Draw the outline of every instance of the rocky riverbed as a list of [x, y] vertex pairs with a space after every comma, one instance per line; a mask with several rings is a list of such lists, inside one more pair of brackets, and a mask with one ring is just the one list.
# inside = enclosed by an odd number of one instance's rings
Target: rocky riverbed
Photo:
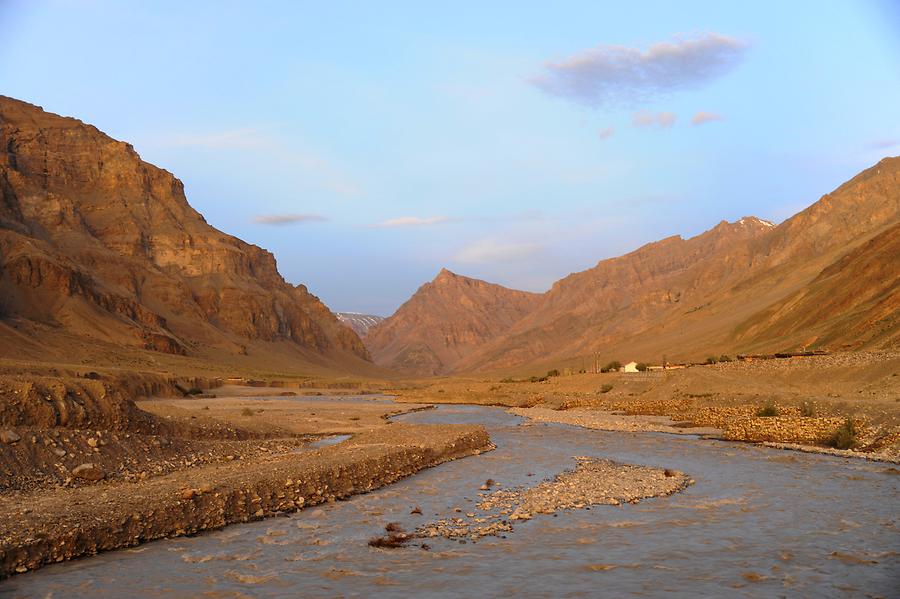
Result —
[[498, 486], [497, 481], [487, 480], [480, 488], [479, 498], [474, 510], [419, 526], [409, 539], [441, 537], [449, 539], [466, 539], [474, 541], [485, 536], [496, 536], [513, 531], [513, 522], [529, 520], [538, 515], [548, 515], [575, 509], [588, 509], [596, 505], [618, 506], [624, 503], [637, 503], [643, 499], [670, 495], [682, 490], [694, 482], [687, 474], [669, 469], [623, 464], [608, 460], [578, 455], [576, 466], [536, 485], [501, 488], [488, 492], [491, 487]]

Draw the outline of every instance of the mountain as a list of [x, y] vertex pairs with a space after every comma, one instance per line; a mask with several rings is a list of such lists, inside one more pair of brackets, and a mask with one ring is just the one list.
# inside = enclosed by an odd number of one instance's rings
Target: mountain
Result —
[[354, 330], [361, 338], [365, 336], [369, 329], [383, 321], [384, 317], [374, 315], [351, 312], [337, 312], [336, 315], [340, 322]]
[[541, 299], [537, 307], [500, 336], [489, 341], [456, 365], [457, 370], [519, 367], [523, 365], [568, 362], [574, 366], [599, 353], [601, 359], [633, 359], [659, 362], [662, 358], [688, 360], [726, 352], [761, 351], [807, 348], [854, 348], [881, 347], [897, 342], [897, 279], [900, 263], [893, 234], [900, 219], [900, 158], [886, 158], [778, 226], [748, 216], [734, 223], [724, 223], [688, 241], [675, 236], [647, 245], [627, 255], [599, 262], [594, 268], [571, 275], [557, 282]]
[[[900, 158], [886, 158], [779, 225], [748, 216], [731, 223], [724, 221], [690, 240], [675, 236], [651, 243], [623, 256], [600, 261], [595, 267], [563, 278], [542, 296], [529, 295], [517, 310], [502, 313], [503, 326], [493, 326], [495, 308], [481, 301], [466, 307], [455, 292], [435, 294], [436, 281], [422, 287], [401, 309], [370, 334], [367, 343], [377, 362], [417, 373], [539, 369], [546, 367], [592, 365], [595, 359], [661, 361], [701, 360], [712, 354], [803, 349], [850, 349], [895, 347], [900, 339]], [[481, 333], [449, 357], [438, 357], [437, 352], [460, 344], [445, 333], [460, 328]]]
[[29, 357], [20, 353], [29, 347], [35, 357], [42, 356], [41, 346], [63, 335], [71, 353], [98, 345], [187, 356], [287, 354], [290, 364], [344, 368], [364, 364], [369, 357], [358, 336], [338, 321], [334, 314], [302, 285], [290, 285], [279, 275], [271, 253], [214, 229], [187, 203], [182, 183], [168, 172], [143, 161], [131, 145], [112, 139], [91, 125], [43, 111], [40, 107], [0, 95], [0, 273], [0, 322], [5, 338], [17, 338], [16, 344], [1, 343], [0, 357]]
[[402, 372], [425, 375], [438, 374], [450, 371], [460, 359], [475, 351], [485, 341], [496, 338], [533, 309], [540, 295], [510, 289], [483, 281], [458, 275], [443, 268], [435, 279], [424, 285], [388, 319], [369, 330], [364, 340], [376, 363]]

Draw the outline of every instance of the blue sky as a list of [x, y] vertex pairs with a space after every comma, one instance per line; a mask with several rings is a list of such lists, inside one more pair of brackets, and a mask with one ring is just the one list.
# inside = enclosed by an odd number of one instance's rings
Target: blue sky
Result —
[[273, 251], [287, 280], [305, 283], [333, 309], [389, 314], [441, 268], [519, 288], [543, 292], [558, 278], [670, 234], [694, 235], [724, 220], [752, 214], [778, 223], [884, 156], [900, 155], [900, 13], [895, 2], [871, 0], [819, 2], [452, 2], [142, 2], [90, 0], [0, 0], [0, 92], [91, 123], [112, 136], [132, 143], [144, 159], [169, 170], [184, 181], [189, 201], [216, 227]]

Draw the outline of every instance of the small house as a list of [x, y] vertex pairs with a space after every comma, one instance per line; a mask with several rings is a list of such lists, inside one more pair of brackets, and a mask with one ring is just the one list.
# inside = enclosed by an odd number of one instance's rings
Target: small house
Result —
[[628, 373], [631, 372], [638, 372], [637, 366], [637, 362], [632, 361], [624, 365], [623, 369], [622, 367], [622, 372]]

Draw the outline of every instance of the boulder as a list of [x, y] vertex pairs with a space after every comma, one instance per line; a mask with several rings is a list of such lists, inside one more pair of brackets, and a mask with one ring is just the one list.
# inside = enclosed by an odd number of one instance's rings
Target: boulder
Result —
[[106, 476], [99, 467], [92, 463], [83, 463], [76, 467], [72, 471], [72, 475], [77, 478], [90, 481], [97, 481], [102, 479]]

